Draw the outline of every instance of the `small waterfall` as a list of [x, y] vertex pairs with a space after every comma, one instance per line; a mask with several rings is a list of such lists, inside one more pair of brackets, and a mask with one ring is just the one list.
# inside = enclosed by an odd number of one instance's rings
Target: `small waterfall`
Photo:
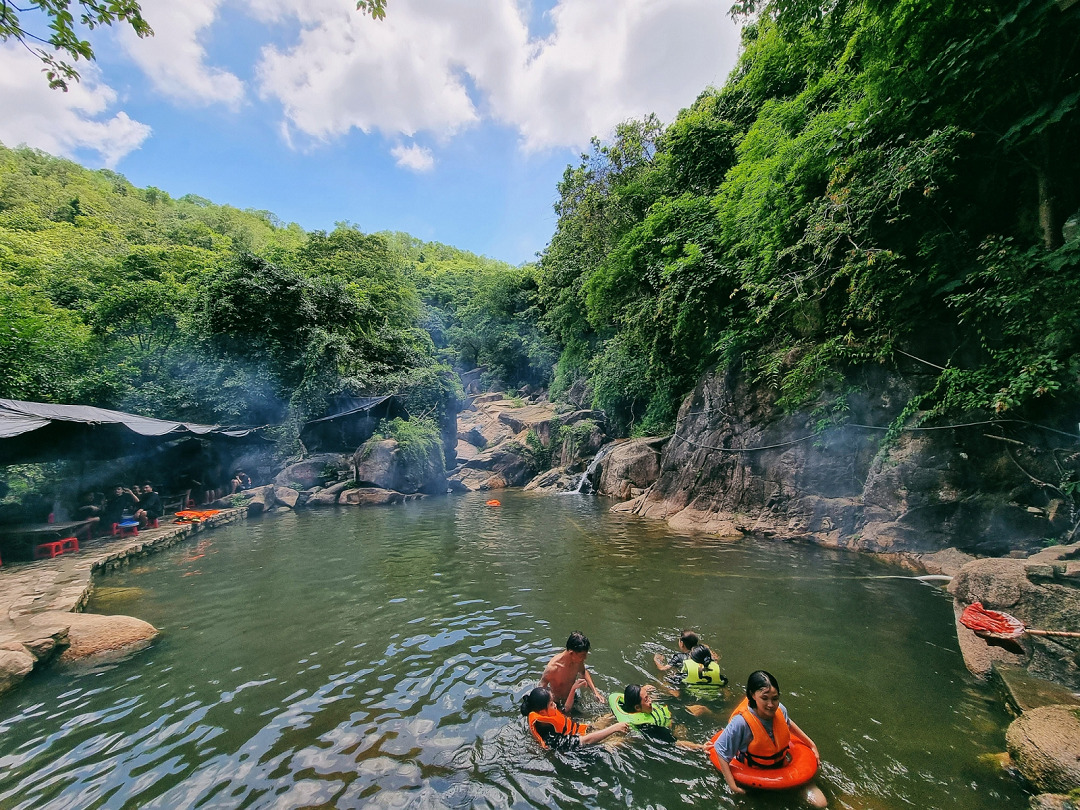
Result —
[[576, 487], [572, 492], [576, 494], [589, 494], [595, 491], [593, 479], [596, 474], [603, 459], [614, 446], [615, 442], [611, 442], [601, 447], [579, 479]]

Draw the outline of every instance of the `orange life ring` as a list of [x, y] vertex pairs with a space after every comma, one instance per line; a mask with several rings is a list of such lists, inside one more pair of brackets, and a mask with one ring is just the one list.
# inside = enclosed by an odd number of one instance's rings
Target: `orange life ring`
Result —
[[486, 502], [486, 506], [492, 507], [496, 507], [501, 506], [501, 502], [496, 499], [491, 499]]
[[[730, 762], [729, 767], [736, 782], [741, 786], [761, 789], [776, 790], [798, 787], [810, 781], [816, 774], [818, 767], [818, 760], [810, 747], [792, 735], [790, 743], [791, 760], [782, 766], [774, 768], [760, 768], [750, 766], [736, 760]], [[720, 729], [708, 742], [708, 752], [710, 759], [717, 770], [721, 770], [719, 755], [714, 745], [724, 729]]]

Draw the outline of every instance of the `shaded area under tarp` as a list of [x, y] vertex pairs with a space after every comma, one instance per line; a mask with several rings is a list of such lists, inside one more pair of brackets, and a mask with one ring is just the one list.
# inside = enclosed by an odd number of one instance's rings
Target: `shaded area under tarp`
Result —
[[392, 395], [374, 397], [344, 398], [336, 402], [335, 413], [306, 423], [300, 433], [300, 440], [309, 452], [353, 452], [373, 435], [380, 421], [397, 418], [408, 419], [409, 415], [397, 397]]
[[152, 418], [89, 406], [52, 404], [0, 399], [0, 466], [66, 460], [107, 460], [146, 453], [167, 442], [192, 437], [235, 443], [268, 442], [258, 428], [239, 428], [189, 423]]

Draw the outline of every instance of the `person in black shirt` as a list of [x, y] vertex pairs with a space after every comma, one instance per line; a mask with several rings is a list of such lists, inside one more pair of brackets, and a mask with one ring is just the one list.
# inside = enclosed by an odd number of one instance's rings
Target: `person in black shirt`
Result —
[[105, 532], [111, 530], [112, 525], [127, 520], [135, 519], [135, 512], [138, 507], [139, 498], [130, 490], [117, 483], [113, 492], [106, 500], [102, 513], [101, 526]]
[[660, 671], [665, 672], [672, 669], [681, 670], [686, 659], [690, 657], [691, 652], [700, 642], [697, 634], [689, 630], [684, 630], [678, 642], [679, 651], [672, 654], [665, 663], [665, 655], [661, 653], [654, 654], [654, 663]]
[[139, 499], [140, 510], [137, 514], [141, 513], [140, 521], [140, 525], [145, 526], [160, 518], [164, 512], [164, 507], [160, 495], [153, 489], [153, 485], [148, 482], [144, 482]]

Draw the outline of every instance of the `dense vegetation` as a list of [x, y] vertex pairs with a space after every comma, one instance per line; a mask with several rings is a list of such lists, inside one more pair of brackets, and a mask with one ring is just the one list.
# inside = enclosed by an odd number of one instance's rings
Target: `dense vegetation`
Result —
[[793, 407], [839, 384], [845, 369], [860, 362], [917, 362], [929, 379], [908, 408], [924, 417], [962, 412], [1011, 413], [1054, 397], [1074, 398], [1080, 387], [1080, 248], [1075, 215], [1080, 204], [1080, 4], [1050, 0], [972, 3], [938, 0], [913, 2], [780, 0], [763, 4], [746, 0], [736, 10], [757, 13], [744, 27], [742, 59], [724, 87], [706, 91], [666, 129], [653, 118], [629, 122], [567, 170], [559, 187], [557, 232], [541, 258], [539, 281], [544, 324], [563, 346], [554, 385], [557, 393], [582, 380], [621, 429], [643, 434], [669, 429], [680, 400], [710, 366], [731, 363], [780, 392], [782, 406]]
[[516, 268], [443, 245], [422, 243], [403, 234], [365, 234], [349, 225], [310, 234], [263, 211], [241, 211], [189, 195], [177, 200], [154, 188], [137, 189], [115, 172], [89, 170], [31, 149], [0, 149], [0, 397], [50, 402], [90, 404], [156, 416], [212, 423], [278, 424], [288, 447], [302, 421], [322, 414], [334, 396], [398, 393], [413, 412], [438, 420], [461, 391], [450, 367], [490, 363], [491, 373], [509, 386], [539, 381], [529, 362], [556, 357], [536, 330], [530, 302], [536, 287], [534, 267]]
[[398, 392], [420, 413], [439, 416], [458, 394], [451, 369], [487, 365], [489, 380], [509, 386], [552, 383], [555, 396], [584, 391], [620, 431], [642, 434], [670, 429], [679, 401], [710, 366], [729, 364], [780, 392], [781, 405], [792, 408], [841, 385], [847, 367], [865, 362], [918, 364], [925, 383], [907, 409], [923, 418], [975, 410], [999, 414], [1076, 396], [1080, 387], [1080, 242], [1077, 212], [1080, 207], [1080, 4], [1063, 0], [1012, 0], [1008, 2], [743, 0], [743, 53], [727, 84], [707, 90], [668, 127], [651, 117], [622, 124], [609, 144], [597, 141], [559, 183], [558, 226], [538, 265], [517, 268], [403, 234], [366, 234], [349, 225], [310, 234], [265, 212], [237, 210], [189, 195], [179, 199], [27, 149], [0, 149], [0, 397], [93, 404], [198, 421], [283, 424], [283, 438], [293, 439], [300, 421], [322, 413], [334, 395]]

